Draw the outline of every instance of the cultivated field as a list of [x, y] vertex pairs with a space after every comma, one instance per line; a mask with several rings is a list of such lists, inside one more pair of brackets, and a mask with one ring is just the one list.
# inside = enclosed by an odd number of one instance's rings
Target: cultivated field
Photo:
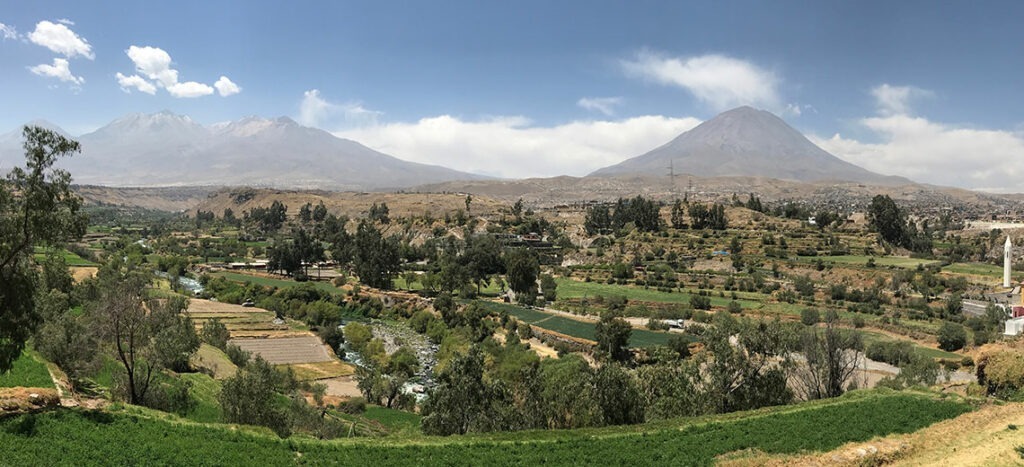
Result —
[[262, 357], [271, 364], [290, 364], [324, 362], [332, 360], [320, 339], [314, 336], [273, 338], [261, 339], [231, 339], [229, 343], [236, 345], [244, 350]]

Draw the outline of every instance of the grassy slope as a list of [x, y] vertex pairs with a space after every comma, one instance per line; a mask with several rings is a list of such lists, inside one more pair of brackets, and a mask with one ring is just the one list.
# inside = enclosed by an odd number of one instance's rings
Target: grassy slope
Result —
[[0, 448], [4, 461], [15, 465], [104, 463], [112, 465], [167, 464], [239, 465], [243, 464], [280, 465], [298, 462], [313, 464], [426, 465], [487, 463], [493, 465], [528, 464], [592, 464], [648, 465], [665, 464], [709, 465], [717, 455], [745, 449], [758, 449], [767, 453], [794, 453], [831, 450], [845, 443], [893, 433], [908, 433], [971, 410], [965, 403], [912, 393], [861, 392], [836, 400], [700, 419], [682, 419], [631, 427], [613, 427], [598, 429], [514, 433], [398, 441], [342, 440], [328, 443], [293, 439], [284, 441], [257, 433], [125, 414], [66, 410], [0, 420]]
[[0, 387], [28, 387], [53, 388], [54, 385], [45, 364], [41, 362], [32, 350], [26, 350], [22, 354], [14, 363], [10, 371], [0, 374]]

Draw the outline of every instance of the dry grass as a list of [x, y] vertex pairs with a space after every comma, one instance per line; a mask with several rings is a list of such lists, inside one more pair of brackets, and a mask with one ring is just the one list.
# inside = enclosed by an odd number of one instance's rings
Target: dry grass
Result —
[[737, 466], [848, 466], [893, 465], [991, 466], [1020, 465], [1024, 460], [1015, 448], [1024, 444], [1024, 403], [990, 404], [978, 410], [936, 424], [915, 433], [878, 438], [865, 442], [850, 443], [827, 453], [798, 456], [767, 455], [757, 452], [734, 453], [720, 459], [720, 465]]
[[321, 379], [342, 377], [354, 375], [355, 369], [352, 365], [338, 360], [334, 360], [324, 362], [281, 365], [283, 367], [289, 367], [295, 372], [296, 378], [302, 381], [321, 380]]
[[199, 367], [206, 368], [212, 371], [215, 379], [224, 379], [235, 375], [237, 371], [237, 366], [232, 363], [222, 351], [214, 347], [204, 343], [192, 358], [192, 365]]

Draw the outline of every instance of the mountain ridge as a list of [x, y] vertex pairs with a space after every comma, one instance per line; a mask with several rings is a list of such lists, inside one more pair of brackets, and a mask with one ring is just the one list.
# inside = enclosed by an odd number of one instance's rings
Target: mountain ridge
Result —
[[[70, 170], [76, 183], [113, 186], [249, 185], [282, 188], [317, 188], [337, 190], [398, 189], [422, 184], [458, 180], [479, 180], [488, 178], [439, 166], [406, 161], [319, 129], [303, 126], [288, 117], [266, 118], [252, 116], [233, 121], [204, 126], [185, 116], [164, 110], [153, 114], [136, 113], [125, 115], [96, 130], [74, 138], [81, 143], [82, 153], [58, 162], [58, 166]], [[24, 163], [19, 129], [0, 135], [0, 168]], [[55, 125], [49, 124], [55, 129], [67, 135]]]

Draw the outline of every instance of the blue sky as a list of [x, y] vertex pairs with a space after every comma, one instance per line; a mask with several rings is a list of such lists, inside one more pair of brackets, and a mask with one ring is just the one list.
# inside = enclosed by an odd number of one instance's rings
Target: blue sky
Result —
[[1015, 168], [992, 170], [992, 164], [1023, 156], [1024, 54], [1023, 2], [863, 2], [602, 2], [598, 1], [440, 2], [101, 2], [3, 2], [0, 8], [0, 133], [41, 117], [80, 135], [127, 113], [170, 110], [206, 124], [253, 115], [268, 117], [286, 115], [401, 158], [503, 176], [577, 175], [646, 151], [725, 109], [745, 104], [774, 111], [832, 153], [869, 169], [931, 183], [997, 190], [1024, 191], [1024, 185], [1012, 180]]

